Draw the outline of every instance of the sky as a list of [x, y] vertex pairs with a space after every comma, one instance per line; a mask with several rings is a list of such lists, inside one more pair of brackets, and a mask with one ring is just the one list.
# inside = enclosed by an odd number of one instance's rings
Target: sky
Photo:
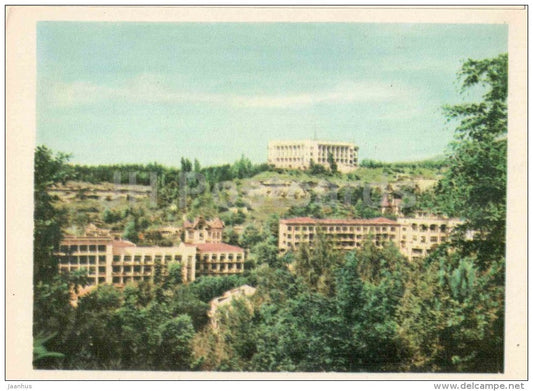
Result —
[[442, 111], [443, 105], [479, 99], [480, 91], [461, 94], [456, 74], [464, 60], [494, 57], [507, 51], [507, 25], [307, 23], [121, 23], [39, 22], [37, 28], [37, 145], [44, 144], [56, 151], [72, 153], [71, 162], [84, 164], [155, 163], [178, 167], [181, 157], [197, 158], [203, 166], [233, 162], [243, 154], [256, 163], [266, 162], [268, 141], [314, 139], [353, 142], [359, 147], [359, 158], [386, 161], [409, 161], [442, 156], [453, 137], [453, 124], [447, 124]]

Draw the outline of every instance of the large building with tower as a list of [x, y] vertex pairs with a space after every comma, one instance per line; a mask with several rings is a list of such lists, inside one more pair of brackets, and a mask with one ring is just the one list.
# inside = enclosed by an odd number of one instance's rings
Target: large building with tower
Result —
[[319, 231], [336, 249], [348, 251], [362, 247], [364, 242], [370, 240], [379, 248], [383, 247], [386, 243], [391, 243], [398, 247], [401, 253], [411, 260], [425, 257], [437, 246], [448, 241], [450, 235], [455, 227], [460, 224], [461, 220], [429, 215], [417, 215], [416, 217], [393, 220], [381, 217], [372, 219], [318, 219], [307, 217], [299, 217], [279, 220], [279, 249], [282, 253], [295, 250], [300, 246], [305, 244], [311, 247]]
[[302, 141], [271, 141], [268, 145], [268, 163], [273, 165], [278, 168], [291, 169], [308, 169], [311, 165], [311, 161], [328, 169], [329, 167], [328, 157], [331, 155], [337, 166], [339, 172], [347, 173], [355, 170], [358, 164], [358, 148], [354, 143], [310, 140], [304, 140]]

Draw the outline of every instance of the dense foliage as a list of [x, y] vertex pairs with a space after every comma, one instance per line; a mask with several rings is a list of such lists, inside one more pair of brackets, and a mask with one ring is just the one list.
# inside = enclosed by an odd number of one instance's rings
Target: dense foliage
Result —
[[[250, 252], [243, 276], [198, 278], [194, 283], [182, 284], [180, 265], [168, 265], [168, 274], [159, 270], [153, 283], [132, 284], [120, 289], [104, 284], [82, 296], [72, 305], [72, 295], [84, 282], [84, 274], [58, 275], [53, 253], [61, 238], [62, 212], [53, 206], [47, 191], [53, 183], [74, 177], [85, 180], [109, 181], [109, 167], [101, 170], [65, 165], [67, 157], [39, 146], [35, 154], [34, 365], [39, 368], [249, 371], [424, 372], [502, 372], [503, 366], [506, 171], [507, 95], [507, 55], [493, 59], [466, 61], [459, 75], [465, 89], [478, 85], [487, 89], [482, 101], [445, 108], [448, 116], [458, 127], [443, 179], [430, 191], [411, 188], [402, 191], [418, 194], [413, 210], [420, 208], [462, 217], [465, 222], [452, 242], [440, 246], [427, 258], [408, 262], [393, 245], [377, 248], [370, 240], [359, 249], [345, 254], [335, 251], [324, 237], [318, 233], [313, 244], [282, 256], [277, 251], [279, 216], [272, 214], [263, 225], [249, 224], [237, 232], [233, 228], [225, 233], [225, 241], [245, 247]], [[379, 204], [382, 192], [355, 186], [337, 189], [346, 203], [320, 201], [315, 193], [307, 205], [288, 209], [285, 216], [375, 216], [379, 212], [362, 204], [364, 196]], [[182, 159], [180, 171], [151, 166], [169, 181], [186, 181], [187, 186], [199, 186], [196, 176], [179, 174], [204, 173], [210, 186], [225, 180], [239, 180], [269, 167], [253, 165], [244, 157], [234, 164], [202, 169], [199, 162]], [[107, 209], [101, 218], [110, 224], [125, 220], [124, 236], [135, 241], [148, 220], [140, 209], [130, 208], [121, 212]], [[228, 290], [247, 283], [258, 289], [252, 297], [241, 297], [216, 311], [213, 324], [208, 317], [209, 301]], [[211, 196], [204, 195], [186, 200], [194, 211], [207, 211], [215, 209]], [[180, 196], [168, 182], [159, 182], [163, 203]], [[409, 169], [434, 168], [443, 168], [442, 163], [426, 162]], [[386, 169], [396, 169], [393, 165], [363, 161], [363, 166], [379, 165]], [[333, 166], [315, 175], [334, 175]], [[246, 207], [240, 199], [237, 207]]]

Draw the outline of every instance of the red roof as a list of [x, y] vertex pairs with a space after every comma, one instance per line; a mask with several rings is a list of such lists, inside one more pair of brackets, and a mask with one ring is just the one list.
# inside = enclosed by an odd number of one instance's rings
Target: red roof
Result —
[[136, 247], [136, 244], [126, 240], [121, 240], [117, 241], [113, 241], [112, 245], [117, 248], [132, 247]]
[[201, 244], [194, 244], [195, 247], [201, 252], [244, 252], [244, 249], [240, 248], [241, 247], [231, 245], [224, 243], [205, 243]]
[[393, 225], [400, 225], [396, 221], [392, 220], [382, 217], [371, 219], [318, 219], [307, 217], [295, 217], [297, 218], [292, 218], [280, 220], [280, 223], [289, 224], [301, 224], [330, 225]]

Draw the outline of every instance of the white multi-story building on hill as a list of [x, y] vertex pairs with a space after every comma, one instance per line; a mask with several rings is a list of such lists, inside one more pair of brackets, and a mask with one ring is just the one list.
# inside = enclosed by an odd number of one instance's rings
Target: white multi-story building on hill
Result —
[[302, 141], [271, 141], [268, 145], [268, 163], [273, 165], [278, 168], [291, 169], [307, 169], [311, 166], [311, 161], [326, 168], [330, 168], [328, 160], [330, 153], [337, 166], [337, 171], [345, 173], [355, 170], [358, 164], [358, 148], [354, 143], [310, 140], [304, 140]]

